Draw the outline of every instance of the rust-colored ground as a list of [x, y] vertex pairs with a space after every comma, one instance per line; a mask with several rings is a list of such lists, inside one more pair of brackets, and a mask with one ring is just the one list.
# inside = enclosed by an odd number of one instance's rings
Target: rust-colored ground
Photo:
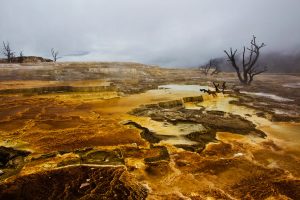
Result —
[[[129, 119], [165, 138], [195, 131], [199, 126], [192, 124], [170, 124], [167, 120], [163, 121], [149, 109], [147, 115], [134, 116], [128, 113], [143, 104], [154, 104], [202, 94], [194, 91], [173, 91], [166, 89], [144, 91], [156, 87], [158, 83], [190, 83], [201, 82], [193, 79], [194, 71], [174, 70], [160, 70], [156, 68], [145, 68], [142, 74], [137, 66], [121, 72], [132, 77], [125, 80], [120, 78], [117, 70], [102, 70], [101, 73], [106, 73], [106, 79], [82, 80], [27, 80], [9, 80], [1, 82], [0, 89], [11, 89], [60, 86], [90, 87], [114, 84], [118, 89], [114, 91], [92, 92], [74, 92], [39, 94], [0, 94], [0, 128], [1, 146], [30, 151], [30, 156], [15, 156], [8, 162], [7, 167], [0, 166], [4, 174], [0, 176], [0, 199], [20, 199], [22, 195], [32, 199], [56, 198], [61, 199], [100, 199], [104, 196], [111, 199], [123, 198], [144, 199], [147, 195], [147, 199], [300, 199], [300, 161], [299, 140], [300, 124], [296, 122], [274, 122], [269, 111], [259, 109], [261, 105], [249, 104], [260, 102], [281, 108], [288, 104], [298, 107], [300, 96], [295, 88], [281, 92], [279, 86], [285, 83], [282, 79], [275, 83], [276, 75], [258, 78], [257, 85], [249, 89], [255, 92], [261, 87], [264, 91], [294, 99], [293, 103], [269, 102], [265, 99], [254, 98], [252, 102], [239, 102], [243, 105], [228, 103], [238, 97], [205, 97], [205, 102], [194, 104], [186, 104], [187, 109], [199, 109], [203, 106], [209, 111], [216, 110], [240, 115], [255, 124], [256, 128], [265, 132], [268, 136], [264, 139], [255, 135], [217, 131], [215, 140], [207, 145], [203, 151], [193, 152], [172, 145], [177, 138], [162, 139], [159, 143], [152, 143], [142, 136], [142, 129], [126, 124]], [[64, 68], [84, 69], [81, 65], [64, 64]], [[229, 82], [235, 78], [232, 74], [225, 75]], [[274, 85], [267, 87], [262, 82], [267, 80]], [[177, 78], [184, 73], [191, 79]], [[14, 69], [8, 68], [4, 73], [12, 74]], [[257, 112], [265, 112], [266, 117], [257, 116]], [[289, 76], [294, 81], [300, 81], [298, 76]], [[26, 65], [23, 73], [33, 70]], [[205, 77], [200, 80], [203, 84], [210, 79]], [[170, 108], [163, 108], [167, 115]], [[195, 141], [183, 142], [192, 145]], [[52, 71], [53, 66], [49, 65], [48, 70]], [[67, 75], [62, 73], [62, 77], [68, 79]], [[222, 79], [222, 77], [213, 77], [212, 79]], [[106, 195], [102, 187], [107, 189]], [[54, 70], [60, 70], [56, 65]], [[47, 182], [50, 176], [51, 181]]]

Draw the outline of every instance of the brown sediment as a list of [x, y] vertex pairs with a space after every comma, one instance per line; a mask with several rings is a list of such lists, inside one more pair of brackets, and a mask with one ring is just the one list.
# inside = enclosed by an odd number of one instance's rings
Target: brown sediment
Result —
[[272, 196], [283, 195], [288, 198], [293, 199], [300, 199], [300, 180], [287, 180], [281, 177], [283, 171], [274, 170], [270, 170], [266, 173], [262, 172], [258, 172], [250, 177], [243, 179], [239, 182], [231, 187], [231, 190], [234, 195], [235, 196], [242, 199], [265, 199]]
[[[230, 196], [240, 199], [263, 199], [272, 196], [283, 195], [294, 199], [298, 195], [296, 191], [299, 187], [299, 179], [289, 179], [287, 174], [283, 170], [276, 168], [272, 169], [259, 166], [247, 160], [239, 158], [221, 159], [194, 159], [191, 162], [188, 154], [184, 154], [181, 156], [177, 156], [175, 161], [178, 167], [182, 172], [184, 171], [205, 176], [209, 175], [218, 176], [216, 186], [223, 188]], [[278, 183], [287, 183], [291, 185], [291, 190], [283, 186]], [[221, 185], [219, 181], [225, 181]]]
[[149, 157], [144, 159], [145, 163], [149, 164], [161, 161], [167, 161], [167, 163], [170, 159], [169, 153], [167, 148], [164, 146], [155, 146], [151, 148], [158, 149], [159, 149], [160, 154], [157, 156], [153, 157]]
[[223, 156], [223, 157], [228, 155], [228, 154], [232, 155], [234, 153], [232, 145], [228, 143], [222, 142], [218, 142], [220, 143], [215, 143], [211, 145], [208, 145], [203, 154], [204, 155], [208, 157], [215, 156]]

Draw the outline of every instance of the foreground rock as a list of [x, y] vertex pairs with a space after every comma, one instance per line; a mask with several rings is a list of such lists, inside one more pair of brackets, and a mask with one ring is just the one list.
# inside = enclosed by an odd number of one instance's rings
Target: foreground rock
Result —
[[7, 167], [11, 165], [14, 165], [15, 163], [14, 161], [18, 158], [22, 157], [22, 158], [27, 156], [31, 153], [27, 151], [17, 150], [10, 147], [6, 147], [0, 146], [0, 167]]
[[71, 167], [65, 168], [33, 174], [21, 177], [7, 183], [0, 183], [0, 199], [8, 199], [12, 200], [17, 199], [53, 199], [57, 200], [62, 199], [135, 199], [137, 200], [146, 198], [148, 192], [146, 188], [134, 180], [129, 174], [124, 167], [95, 167], [82, 166], [78, 167]]
[[18, 172], [23, 166], [25, 157], [29, 155], [30, 153], [31, 152], [21, 150], [17, 150], [13, 148], [0, 146], [0, 180], [4, 178], [8, 177], [14, 174], [18, 173]]

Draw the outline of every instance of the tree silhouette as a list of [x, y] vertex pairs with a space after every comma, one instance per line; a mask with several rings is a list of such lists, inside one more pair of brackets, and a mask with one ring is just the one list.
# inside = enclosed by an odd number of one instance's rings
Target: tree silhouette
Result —
[[[267, 71], [267, 67], [262, 68], [261, 70], [257, 64], [256, 64], [258, 59], [260, 55], [260, 49], [266, 46], [263, 42], [259, 45], [257, 44], [255, 35], [253, 38], [250, 43], [251, 44], [250, 48], [246, 48], [245, 45], [243, 49], [242, 60], [242, 66], [238, 65], [237, 62], [236, 56], [237, 50], [233, 51], [231, 47], [229, 52], [228, 53], [225, 49], [224, 51], [228, 57], [228, 61], [230, 61], [233, 68], [234, 68], [241, 83], [245, 85], [249, 85], [252, 83], [254, 76], [255, 76], [262, 73]], [[248, 51], [248, 56], [246, 56], [246, 51]]]
[[2, 52], [5, 57], [7, 58], [7, 62], [11, 63], [13, 58], [14, 58], [14, 52], [11, 50], [9, 42], [6, 42], [6, 44], [3, 40], [3, 48]]
[[51, 52], [53, 59], [53, 61], [56, 62], [57, 61], [59, 52], [54, 50], [54, 47], [53, 49], [52, 47]]

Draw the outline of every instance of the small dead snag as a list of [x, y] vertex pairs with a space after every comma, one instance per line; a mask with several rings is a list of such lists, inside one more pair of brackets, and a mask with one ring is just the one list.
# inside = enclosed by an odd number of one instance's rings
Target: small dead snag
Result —
[[[221, 72], [214, 59], [210, 59], [209, 63], [203, 66], [200, 66], [199, 69], [205, 76], [209, 75], [214, 76], [212, 75], [216, 75]], [[210, 72], [212, 69], [213, 71], [210, 74]]]
[[215, 86], [215, 91], [211, 91], [210, 89], [205, 90], [207, 89], [200, 89], [201, 92], [208, 93], [210, 95], [217, 96], [217, 93], [224, 93], [226, 89], [226, 82], [223, 82], [221, 86], [221, 87], [220, 89], [220, 84], [218, 83], [213, 82], [214, 88]]

